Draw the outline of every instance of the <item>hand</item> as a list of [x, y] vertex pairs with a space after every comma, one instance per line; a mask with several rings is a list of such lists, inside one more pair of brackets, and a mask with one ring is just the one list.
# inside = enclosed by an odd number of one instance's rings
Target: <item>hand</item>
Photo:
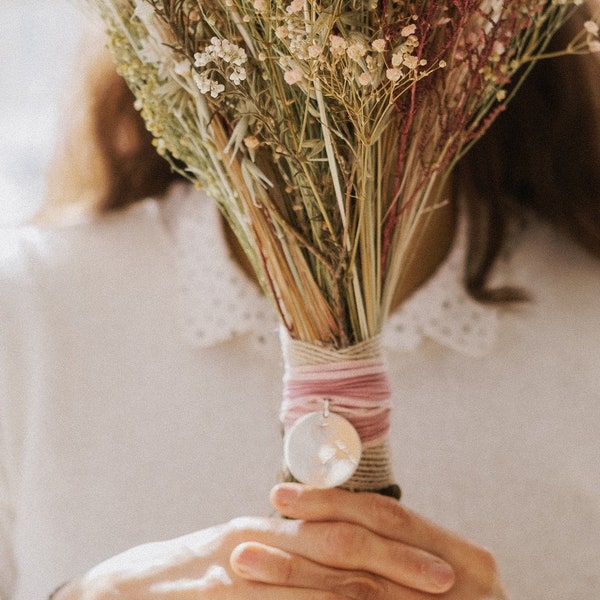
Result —
[[[303, 549], [284, 546], [283, 551], [248, 543], [237, 548], [233, 556], [233, 564], [239, 574], [276, 585], [288, 584], [301, 585], [304, 580], [316, 588], [330, 590], [345, 598], [376, 600], [423, 600], [437, 597], [446, 600], [506, 600], [493, 556], [483, 548], [422, 518], [394, 500], [375, 494], [345, 492], [341, 490], [318, 490], [295, 484], [283, 484], [272, 491], [272, 504], [283, 515], [304, 521], [302, 528], [318, 527], [323, 521], [329, 525], [307, 554]], [[418, 552], [426, 552], [428, 556], [435, 555], [452, 565], [455, 575], [454, 585], [441, 569], [438, 587], [423, 585], [425, 581], [432, 582], [434, 572], [428, 559], [420, 558]], [[428, 575], [419, 580], [419, 573]], [[245, 564], [244, 568], [237, 567], [238, 563]]]
[[[449, 566], [438, 558], [418, 548], [390, 539], [358, 524], [318, 519], [313, 522], [275, 518], [243, 518], [169, 541], [140, 546], [106, 561], [63, 589], [55, 596], [55, 600], [207, 600], [295, 600], [396, 599], [398, 591], [411, 589], [435, 594], [447, 590], [452, 584], [454, 576]], [[273, 497], [281, 499], [286, 488], [282, 487]], [[318, 497], [309, 492], [304, 498], [318, 501]], [[310, 506], [302, 502], [296, 506]]]

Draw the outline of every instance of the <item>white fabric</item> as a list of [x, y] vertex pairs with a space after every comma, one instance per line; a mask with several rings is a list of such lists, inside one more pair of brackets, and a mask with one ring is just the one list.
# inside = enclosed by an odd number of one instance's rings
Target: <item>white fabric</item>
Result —
[[[282, 449], [277, 418], [282, 370], [273, 324], [261, 300], [227, 256], [214, 211], [199, 194], [192, 205], [183, 196], [163, 204], [150, 200], [92, 223], [45, 230], [28, 227], [2, 233], [0, 278], [0, 599], [17, 600], [43, 598], [56, 586], [116, 552], [146, 541], [171, 537], [242, 514], [269, 514], [268, 492], [277, 475]], [[453, 259], [393, 319], [411, 334], [389, 333], [387, 354], [394, 391], [392, 438], [394, 468], [407, 505], [494, 550], [513, 600], [591, 600], [600, 591], [600, 360], [600, 264], [544, 227], [536, 224], [521, 234], [509, 260], [500, 262], [496, 279], [529, 289], [535, 300], [518, 310], [485, 310], [448, 288], [442, 274]], [[191, 256], [211, 256], [214, 272], [197, 262], [198, 280], [184, 296], [179, 287], [196, 271]], [[200, 244], [193, 255], [182, 249], [180, 231]], [[484, 342], [461, 344], [453, 330]], [[204, 332], [203, 343], [190, 343], [189, 331]], [[203, 303], [201, 313], [190, 309], [191, 296]], [[256, 339], [274, 337], [257, 352]], [[458, 327], [456, 310], [465, 317]]]

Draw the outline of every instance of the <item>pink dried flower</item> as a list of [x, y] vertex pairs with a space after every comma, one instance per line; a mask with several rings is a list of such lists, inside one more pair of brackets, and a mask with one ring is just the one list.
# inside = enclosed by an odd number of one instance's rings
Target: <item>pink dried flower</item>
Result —
[[284, 73], [284, 79], [289, 85], [293, 85], [299, 82], [303, 79], [303, 74], [302, 70], [298, 67], [289, 70]]

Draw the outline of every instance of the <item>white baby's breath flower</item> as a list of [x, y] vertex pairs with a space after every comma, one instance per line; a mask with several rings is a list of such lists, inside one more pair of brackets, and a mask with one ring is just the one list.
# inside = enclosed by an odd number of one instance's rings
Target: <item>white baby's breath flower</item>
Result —
[[412, 55], [406, 55], [405, 54], [403, 63], [407, 68], [411, 70], [415, 70], [417, 67], [419, 63], [419, 61], [417, 57]]
[[404, 62], [404, 55], [401, 51], [393, 53], [391, 59], [392, 67], [397, 67], [401, 66]]
[[286, 8], [286, 12], [290, 13], [288, 14], [293, 14], [299, 12], [303, 9], [304, 5], [304, 0], [292, 0], [292, 1]]
[[372, 82], [372, 78], [370, 74], [366, 72], [364, 72], [359, 75], [358, 80], [359, 84], [362, 86], [366, 86], [371, 84]]
[[368, 49], [362, 42], [351, 42], [348, 46], [346, 52], [348, 56], [351, 60], [358, 61], [367, 53]]
[[584, 29], [590, 34], [594, 36], [598, 36], [599, 32], [600, 29], [598, 23], [594, 22], [596, 21], [589, 20], [584, 23]]
[[226, 62], [230, 62], [236, 65], [241, 65], [247, 62], [247, 56], [245, 50], [237, 45], [232, 43], [225, 39], [222, 43], [223, 52], [222, 57]]
[[268, 8], [268, 4], [266, 0], [254, 0], [253, 6], [256, 11], [259, 12], [266, 12]]
[[416, 47], [419, 45], [419, 41], [417, 36], [415, 35], [409, 35], [406, 40], [405, 44], [410, 47]]
[[381, 38], [374, 40], [371, 45], [376, 52], [381, 53], [385, 51], [386, 45], [386, 40]]
[[403, 75], [403, 70], [397, 67], [395, 68], [388, 68], [386, 71], [386, 78], [393, 82], [397, 82]]
[[598, 40], [592, 40], [588, 41], [588, 45], [589, 51], [593, 53], [600, 52], [600, 41]]
[[308, 56], [311, 58], [317, 58], [322, 54], [323, 50], [322, 46], [318, 44], [311, 44], [308, 48]]
[[403, 37], [408, 37], [412, 35], [416, 32], [416, 26], [415, 24], [411, 24], [402, 28], [401, 32], [400, 30], [400, 35]]
[[290, 32], [287, 26], [285, 25], [280, 25], [275, 29], [275, 33], [276, 37], [282, 40], [283, 40], [289, 37]]
[[340, 56], [344, 54], [348, 45], [346, 40], [342, 37], [337, 35], [330, 35], [329, 39], [330, 43], [330, 48], [332, 55], [336, 56]]
[[210, 93], [211, 97], [216, 98], [218, 97], [220, 93], [224, 91], [225, 89], [224, 85], [215, 80], [211, 79], [207, 73], [194, 73], [193, 78], [198, 88], [202, 94]]
[[211, 83], [211, 88], [210, 93], [213, 98], [217, 98], [219, 94], [225, 90], [224, 85], [218, 83], [218, 82], [214, 81], [212, 82]]
[[244, 80], [246, 79], [246, 70], [242, 67], [235, 67], [231, 74], [230, 73], [229, 78], [237, 87]]
[[284, 79], [289, 85], [293, 85], [299, 82], [303, 79], [303, 73], [300, 68], [296, 67], [296, 68], [289, 70], [284, 73]]
[[247, 55], [244, 49], [226, 39], [221, 40], [214, 36], [210, 41], [211, 43], [201, 52], [195, 53], [194, 58], [196, 67], [206, 66], [209, 62], [217, 62], [221, 60], [225, 62], [240, 66], [247, 62]]
[[209, 76], [205, 73], [194, 73], [193, 78], [198, 88], [203, 95], [209, 92], [211, 88], [211, 80]]
[[201, 52], [198, 52], [194, 54], [194, 66], [198, 67], [202, 67], [207, 65], [212, 59], [208, 53], [204, 52], [200, 53]]

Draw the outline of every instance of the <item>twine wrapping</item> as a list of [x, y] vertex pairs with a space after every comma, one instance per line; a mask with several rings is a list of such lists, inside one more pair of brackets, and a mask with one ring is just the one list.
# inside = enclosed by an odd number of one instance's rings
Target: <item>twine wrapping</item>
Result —
[[363, 447], [361, 461], [354, 475], [343, 487], [357, 491], [382, 489], [394, 484], [389, 457], [388, 439], [390, 424], [391, 402], [391, 388], [387, 374], [387, 367], [382, 355], [379, 338], [374, 338], [340, 350], [290, 339], [284, 331], [282, 335], [282, 346], [285, 365], [283, 402], [281, 406], [280, 419], [286, 432], [299, 418], [308, 413], [323, 410], [324, 401], [329, 399], [329, 410], [342, 416], [352, 423], [360, 436]]

